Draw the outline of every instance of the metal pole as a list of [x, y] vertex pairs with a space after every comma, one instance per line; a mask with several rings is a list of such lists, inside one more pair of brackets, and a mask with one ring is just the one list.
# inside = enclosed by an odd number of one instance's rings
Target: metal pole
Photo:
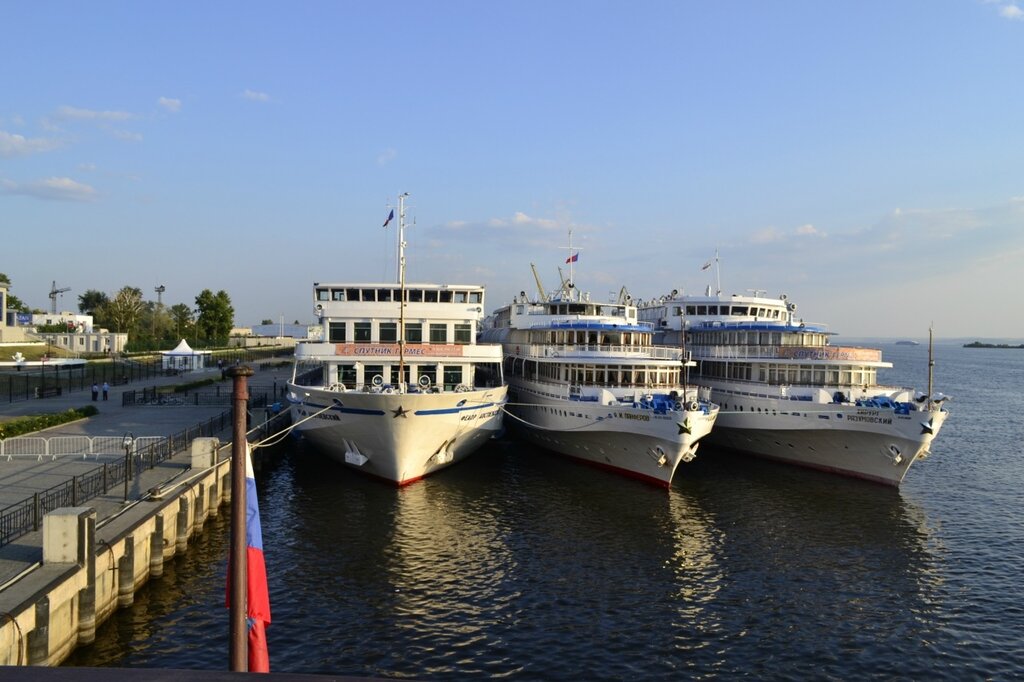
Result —
[[230, 609], [229, 670], [235, 672], [248, 672], [247, 629], [246, 625], [247, 601], [246, 485], [246, 420], [248, 395], [247, 378], [255, 374], [251, 367], [235, 365], [228, 369], [227, 373], [233, 380], [233, 393], [232, 400], [233, 410], [231, 516], [231, 539], [229, 560], [230, 572]]

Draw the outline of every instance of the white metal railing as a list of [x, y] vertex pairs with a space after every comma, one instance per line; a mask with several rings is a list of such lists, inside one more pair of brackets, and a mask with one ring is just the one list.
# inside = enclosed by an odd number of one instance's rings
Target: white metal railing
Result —
[[[8, 461], [18, 458], [35, 457], [39, 462], [44, 458], [56, 459], [60, 457], [78, 457], [85, 459], [90, 456], [96, 457], [100, 455], [124, 455], [123, 436], [57, 436], [49, 438], [34, 436], [24, 436], [0, 440], [0, 459]], [[136, 452], [167, 439], [162, 436], [143, 436], [134, 438], [131, 452]]]

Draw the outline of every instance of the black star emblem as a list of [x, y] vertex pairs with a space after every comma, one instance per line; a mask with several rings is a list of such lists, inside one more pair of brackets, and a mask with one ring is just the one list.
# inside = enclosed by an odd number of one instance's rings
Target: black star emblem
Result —
[[399, 418], [397, 417], [407, 418], [407, 412], [401, 404], [397, 409], [391, 410], [393, 413], [393, 418]]
[[682, 422], [676, 422], [679, 429], [678, 435], [684, 434], [691, 435], [691, 428], [690, 423], [688, 417]]
[[933, 423], [933, 418], [928, 420], [928, 422], [921, 422], [922, 430], [921, 435], [928, 434], [934, 434]]

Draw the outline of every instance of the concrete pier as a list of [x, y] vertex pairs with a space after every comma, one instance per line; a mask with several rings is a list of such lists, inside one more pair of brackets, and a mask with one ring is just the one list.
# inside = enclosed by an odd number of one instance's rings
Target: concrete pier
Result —
[[[230, 452], [228, 422], [225, 434], [192, 440], [188, 447], [150, 468], [139, 467], [130, 482], [127, 504], [120, 486], [77, 506], [62, 507], [44, 516], [41, 528], [0, 547], [0, 666], [58, 666], [77, 646], [94, 642], [96, 629], [120, 607], [131, 605], [140, 586], [163, 573], [164, 562], [187, 550], [189, 542], [229, 498]], [[77, 434], [119, 436], [130, 431], [137, 435], [167, 435], [200, 422], [225, 407], [122, 407], [119, 395], [112, 391], [110, 400], [101, 404], [101, 415], [34, 435], [53, 437]], [[18, 499], [53, 486], [56, 479], [77, 477], [84, 464], [73, 456], [50, 460], [0, 462], [0, 509]], [[57, 412], [89, 403], [87, 398], [63, 397], [0, 406], [0, 414]], [[258, 372], [252, 383], [275, 383], [283, 387], [288, 368]]]

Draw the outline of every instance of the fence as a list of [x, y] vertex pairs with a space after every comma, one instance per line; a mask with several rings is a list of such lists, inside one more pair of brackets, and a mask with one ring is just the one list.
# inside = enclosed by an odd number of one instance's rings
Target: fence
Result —
[[[88, 392], [94, 384], [101, 385], [105, 382], [113, 386], [122, 385], [177, 373], [177, 371], [164, 369], [160, 358], [149, 358], [135, 360], [129, 359], [89, 362], [83, 365], [43, 365], [20, 371], [7, 371], [0, 373], [0, 401], [12, 402], [39, 398], [43, 399], [71, 392]], [[243, 363], [250, 363], [283, 354], [291, 354], [290, 349], [239, 349], [228, 352], [218, 353], [216, 357], [232, 361], [238, 360]]]
[[[0, 510], [0, 547], [28, 533], [40, 530], [44, 515], [62, 507], [76, 506], [106, 493], [112, 488], [131, 479], [131, 468], [141, 472], [144, 468], [153, 469], [156, 465], [169, 459], [177, 452], [187, 449], [194, 438], [215, 435], [230, 427], [232, 423], [232, 410], [226, 410], [215, 417], [167, 437], [158, 437], [136, 449], [133, 459], [136, 463], [133, 467], [130, 459], [127, 467], [124, 459], [105, 463], [86, 473], [59, 484]], [[15, 441], [47, 440], [34, 437], [8, 439], [3, 445]], [[100, 448], [109, 445], [99, 437], [93, 439]], [[118, 447], [123, 451], [121, 438], [115, 438]], [[25, 444], [16, 447], [30, 448], [34, 446]], [[64, 437], [56, 437], [50, 440], [59, 441]], [[54, 447], [61, 448], [66, 444], [61, 444]]]
[[[57, 436], [49, 438], [33, 436], [14, 437], [0, 441], [0, 459], [11, 461], [16, 457], [36, 457], [38, 462], [46, 458], [54, 459], [71, 456], [86, 459], [90, 456], [97, 458], [101, 455], [123, 455], [123, 441], [121, 437], [111, 436], [78, 436]], [[141, 450], [162, 441], [163, 437], [152, 436], [135, 438], [135, 450]]]

